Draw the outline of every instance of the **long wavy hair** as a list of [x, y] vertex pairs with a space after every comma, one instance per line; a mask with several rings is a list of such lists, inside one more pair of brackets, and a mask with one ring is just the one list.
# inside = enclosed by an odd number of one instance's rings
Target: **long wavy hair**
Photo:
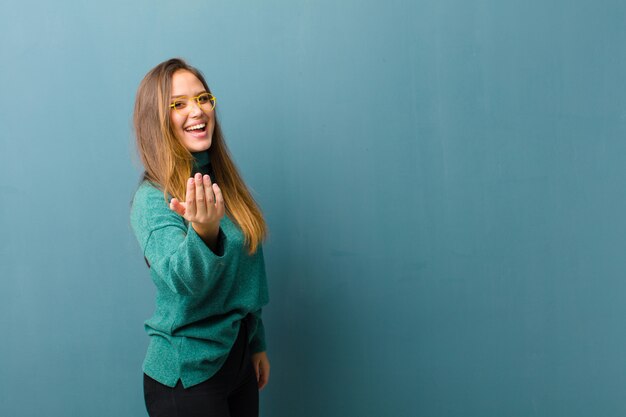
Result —
[[[172, 131], [169, 114], [170, 110], [171, 81], [174, 73], [181, 70], [189, 71], [201, 81], [207, 92], [211, 92], [201, 72], [181, 59], [175, 58], [161, 63], [148, 72], [139, 85], [136, 97], [133, 120], [137, 149], [145, 170], [142, 178], [157, 184], [163, 193], [167, 204], [169, 195], [185, 202], [186, 190], [186, 183], [192, 172], [194, 158]], [[242, 230], [250, 254], [256, 252], [257, 247], [267, 236], [267, 226], [260, 209], [238, 171], [227, 147], [215, 112], [215, 124], [210, 148], [211, 162], [216, 178], [211, 180], [218, 183], [224, 197], [226, 213]]]

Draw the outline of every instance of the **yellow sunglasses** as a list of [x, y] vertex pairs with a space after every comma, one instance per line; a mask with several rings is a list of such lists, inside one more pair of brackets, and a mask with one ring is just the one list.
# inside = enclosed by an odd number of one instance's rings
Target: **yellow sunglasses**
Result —
[[[178, 97], [170, 104], [170, 108], [182, 113], [187, 113], [191, 109], [189, 104], [191, 100], [195, 101], [200, 108], [207, 110], [214, 110], [216, 102], [216, 98], [211, 94], [206, 92], [190, 98], [185, 96]], [[208, 108], [210, 105], [210, 109]]]

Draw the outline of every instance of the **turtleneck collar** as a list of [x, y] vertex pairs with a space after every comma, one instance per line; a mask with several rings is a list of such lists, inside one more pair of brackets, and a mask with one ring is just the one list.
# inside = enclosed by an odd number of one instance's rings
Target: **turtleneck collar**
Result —
[[215, 180], [211, 164], [209, 150], [198, 152], [192, 152], [192, 156], [194, 157], [194, 163], [193, 167], [192, 174], [193, 175], [198, 172], [203, 174], [207, 174], [211, 177], [211, 181], [214, 182]]

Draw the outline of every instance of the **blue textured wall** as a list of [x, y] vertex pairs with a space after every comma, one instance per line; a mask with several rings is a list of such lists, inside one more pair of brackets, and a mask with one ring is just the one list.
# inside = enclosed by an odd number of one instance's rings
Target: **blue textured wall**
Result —
[[626, 302], [626, 194], [626, 5], [621, 1], [562, 0], [548, 1], [449, 0], [425, 1], [210, 1], [176, 2], [115, 0], [106, 2], [24, 1], [3, 5], [0, 17], [0, 189], [3, 199], [0, 209], [0, 416], [94, 417], [144, 415], [140, 368], [147, 342], [142, 323], [153, 312], [153, 287], [128, 223], [129, 202], [139, 174], [130, 125], [135, 90], [145, 72], [163, 59], [180, 55], [203, 70], [215, 93], [226, 138], [243, 173], [264, 208], [272, 233], [265, 249], [272, 301], [265, 314], [273, 377], [261, 398], [264, 417], [416, 416], [568, 416], [626, 416]]

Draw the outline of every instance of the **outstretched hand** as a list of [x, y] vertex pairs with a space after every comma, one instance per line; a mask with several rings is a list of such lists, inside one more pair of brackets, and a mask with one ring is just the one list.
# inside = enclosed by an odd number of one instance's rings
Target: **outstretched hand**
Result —
[[190, 177], [187, 182], [186, 201], [182, 202], [175, 198], [170, 201], [170, 209], [174, 211], [190, 222], [196, 231], [204, 238], [210, 238], [218, 235], [220, 221], [224, 215], [224, 201], [222, 193], [218, 185], [211, 183], [210, 175], [203, 175], [197, 172], [194, 177]]

